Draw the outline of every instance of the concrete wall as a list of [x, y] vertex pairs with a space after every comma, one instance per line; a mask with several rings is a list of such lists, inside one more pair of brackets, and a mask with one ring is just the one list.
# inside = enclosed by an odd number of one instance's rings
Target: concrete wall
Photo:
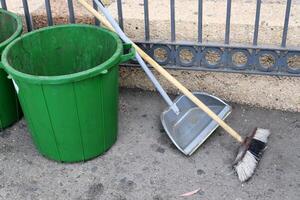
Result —
[[[168, 70], [192, 91], [205, 91], [216, 95], [228, 101], [262, 107], [300, 112], [300, 78], [292, 77], [278, 77], [205, 72], [186, 71]], [[261, 19], [259, 37], [259, 44], [280, 44], [286, 1], [267, 0], [263, 2], [261, 10]], [[230, 40], [235, 43], [250, 43], [252, 41], [256, 1], [254, 0], [240, 0], [232, 2], [232, 23]], [[224, 35], [226, 8], [226, 4], [225, 0], [209, 0], [204, 2], [204, 41], [214, 41], [218, 42], [224, 40]], [[195, 41], [197, 34], [197, 0], [182, 0], [176, 2], [176, 27], [178, 40]], [[149, 2], [151, 39], [168, 40], [170, 37], [170, 26], [169, 1], [153, 0]], [[132, 39], [137, 40], [143, 39], [144, 35], [143, 8], [143, 0], [124, 0], [123, 4], [125, 31]], [[153, 90], [153, 87], [141, 70], [136, 68], [121, 67], [121, 85], [124, 87], [136, 87], [148, 90]], [[294, 0], [291, 13], [287, 44], [291, 46], [300, 46], [300, 0]], [[47, 23], [43, 1], [37, 0], [28, 0], [32, 14], [35, 27], [45, 27]], [[67, 5], [66, 1], [56, 0], [51, 0], [54, 20], [55, 24], [67, 23], [68, 19]], [[93, 23], [94, 18], [75, 1], [74, 3], [77, 22], [82, 23]], [[22, 15], [21, 0], [8, 0], [8, 7]], [[159, 78], [168, 92], [177, 93], [178, 91], [164, 79], [160, 77]], [[116, 1], [106, 0], [108, 7], [116, 18], [117, 15], [116, 8]]]

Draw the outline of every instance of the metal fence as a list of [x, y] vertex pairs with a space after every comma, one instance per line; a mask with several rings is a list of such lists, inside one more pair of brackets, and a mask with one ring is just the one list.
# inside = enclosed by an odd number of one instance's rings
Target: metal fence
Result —
[[[148, 0], [144, 0], [144, 14], [145, 36], [143, 41], [135, 41], [140, 46], [159, 63], [167, 68], [175, 69], [194, 70], [228, 72], [247, 73], [283, 76], [300, 76], [300, 47], [289, 47], [286, 45], [292, 0], [286, 0], [286, 8], [285, 13], [283, 31], [281, 41], [281, 45], [277, 46], [258, 45], [258, 36], [260, 28], [261, 0], [257, 0], [256, 5], [256, 11], [253, 37], [253, 41], [251, 45], [242, 44], [238, 45], [230, 43], [231, 6], [232, 0], [227, 0], [226, 13], [226, 24], [224, 28], [224, 43], [215, 43], [203, 42], [203, 0], [198, 0], [198, 20], [197, 41], [191, 42], [180, 42], [176, 41], [176, 34], [175, 17], [181, 17], [175, 15], [175, 0], [170, 0], [170, 26], [171, 31], [170, 40], [166, 42], [158, 42], [150, 40], [150, 33], [149, 4]], [[22, 0], [27, 27], [28, 31], [34, 30], [33, 27], [27, 0]], [[45, 4], [48, 24], [49, 26], [53, 25], [53, 21], [50, 0], [45, 0]], [[122, 0], [117, 0], [118, 19], [120, 27], [123, 29], [124, 25], [123, 17]], [[69, 23], [76, 23], [74, 9], [72, 0], [66, 0], [68, 4], [69, 18]], [[0, 0], [2, 8], [7, 9], [6, 0]], [[95, 20], [95, 24], [99, 26], [99, 21]], [[136, 65], [135, 63], [128, 63], [129, 66]]]

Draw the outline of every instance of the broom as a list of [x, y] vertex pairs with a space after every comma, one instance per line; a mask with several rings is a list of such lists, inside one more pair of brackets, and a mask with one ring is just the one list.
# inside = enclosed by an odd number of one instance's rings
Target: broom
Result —
[[[234, 130], [228, 125], [211, 110], [178, 81], [154, 60], [135, 44], [132, 41], [132, 44], [136, 50], [147, 62], [170, 82], [175, 86], [184, 94], [194, 103], [212, 118], [234, 138], [241, 144], [236, 158], [233, 166], [238, 175], [239, 180], [243, 182], [247, 180], [252, 177], [264, 150], [265, 150], [267, 141], [270, 134], [270, 131], [266, 129], [256, 128], [251, 135], [244, 139]], [[116, 31], [123, 40], [129, 40], [124, 33], [117, 24], [107, 10], [99, 1], [95, 0], [94, 1], [109, 21], [109, 22], [103, 17], [91, 6], [84, 0], [78, 0], [83, 6], [99, 20], [104, 25], [112, 31]]]

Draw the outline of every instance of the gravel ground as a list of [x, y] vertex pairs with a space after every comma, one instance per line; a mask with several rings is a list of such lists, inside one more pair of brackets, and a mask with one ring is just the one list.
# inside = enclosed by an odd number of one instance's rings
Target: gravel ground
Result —
[[[1, 133], [0, 140], [0, 200], [19, 199], [77, 199], [144, 200], [193, 199], [218, 200], [222, 199], [239, 200], [257, 199], [262, 200], [297, 200], [300, 195], [300, 134], [300, 114], [252, 108], [247, 106], [233, 105], [233, 113], [228, 117], [228, 122], [245, 136], [256, 126], [270, 128], [273, 133], [270, 138], [269, 146], [253, 178], [245, 184], [240, 183], [230, 167], [238, 146], [222, 129], [218, 129], [191, 157], [186, 157], [179, 152], [170, 141], [160, 125], [159, 116], [166, 106], [157, 93], [144, 92], [131, 90], [121, 90], [120, 98], [119, 133], [118, 141], [108, 152], [101, 156], [85, 163], [69, 164], [63, 164], [47, 160], [38, 153], [33, 144], [24, 120]], [[184, 198], [178, 195], [200, 188], [199, 192], [192, 196]]]

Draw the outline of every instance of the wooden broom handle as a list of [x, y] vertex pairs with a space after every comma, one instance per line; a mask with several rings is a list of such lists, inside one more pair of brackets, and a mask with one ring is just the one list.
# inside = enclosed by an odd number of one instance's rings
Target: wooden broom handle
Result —
[[[131, 44], [134, 46], [136, 50], [145, 61], [146, 61], [163, 76], [171, 83], [177, 88], [185, 95], [202, 110], [206, 113], [214, 120], [225, 130], [234, 138], [239, 142], [241, 143], [243, 142], [243, 138], [233, 129], [226, 123], [208, 107], [196, 97], [185, 87], [161, 66], [153, 59], [148, 55], [140, 48], [135, 44]], [[84, 0], [78, 0], [83, 6], [111, 31], [115, 32], [115, 31], [109, 22], [103, 16]]]

